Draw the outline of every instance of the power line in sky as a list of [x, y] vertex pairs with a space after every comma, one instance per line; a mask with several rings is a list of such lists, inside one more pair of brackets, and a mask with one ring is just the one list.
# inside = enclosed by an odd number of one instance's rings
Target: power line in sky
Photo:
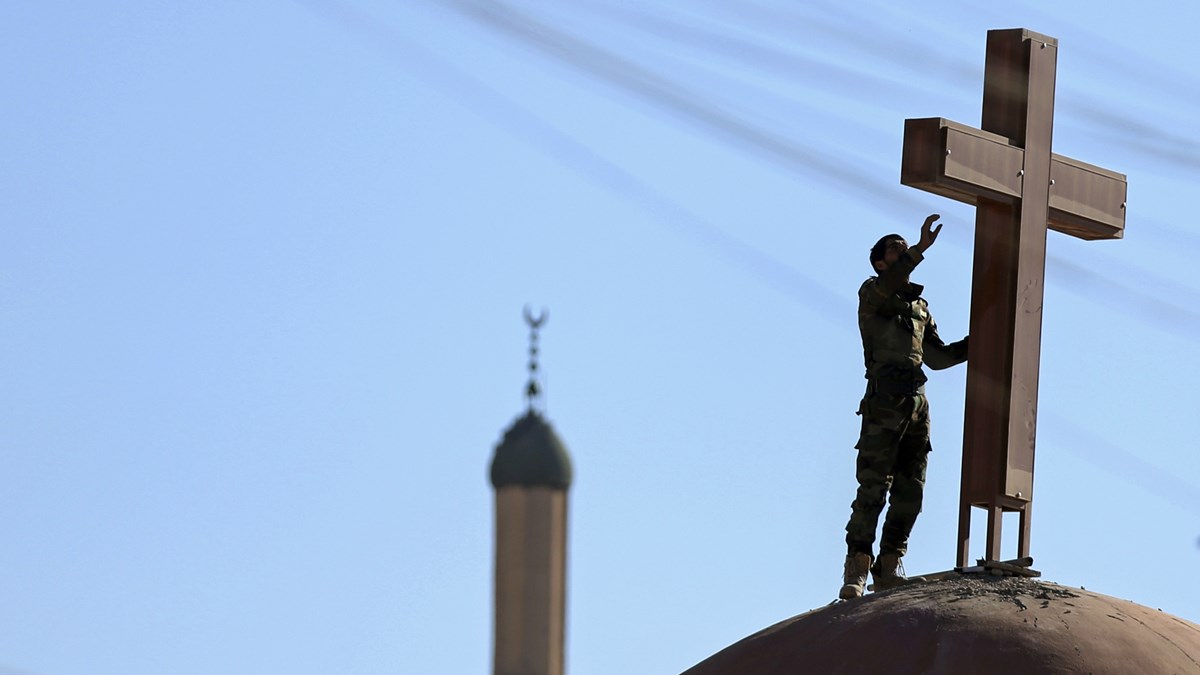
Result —
[[[424, 72], [423, 80], [465, 103], [474, 111], [487, 111], [487, 118], [637, 204], [659, 219], [775, 288], [803, 301], [820, 303], [830, 310], [849, 301], [787, 264], [755, 249], [673, 200], [571, 136], [472, 77], [401, 41], [400, 35], [381, 27], [378, 22], [343, 5], [323, 4], [315, 8], [391, 51], [401, 50], [410, 69], [419, 65]], [[619, 86], [629, 87], [660, 105], [682, 113], [711, 131], [718, 128], [737, 145], [769, 150], [772, 159], [788, 158], [788, 167], [829, 177], [838, 188], [870, 197], [863, 202], [889, 216], [897, 210], [916, 210], [915, 195], [901, 200], [877, 191], [846, 163], [829, 156], [816, 158], [782, 136], [762, 132], [711, 106], [704, 99], [597, 48], [587, 46], [539, 22], [494, 11], [499, 5], [490, 2], [486, 10], [476, 3], [456, 0], [455, 9], [470, 9], [468, 16], [523, 43], [533, 39], [540, 50], [556, 58], [571, 57], [571, 64], [589, 74], [600, 76]], [[1200, 333], [1200, 313], [1163, 298], [1189, 297], [1194, 292], [1176, 287], [1175, 282], [1159, 278], [1156, 285], [1167, 287], [1166, 293], [1152, 294], [1130, 287], [1061, 256], [1050, 253], [1051, 277], [1060, 281], [1066, 290], [1126, 313], [1134, 313], [1172, 333], [1191, 338]], [[1155, 278], [1143, 271], [1131, 270], [1125, 278]], [[572, 57], [577, 47], [586, 53]]]
[[726, 233], [723, 229], [666, 196], [636, 176], [477, 79], [431, 55], [403, 39], [401, 35], [385, 28], [372, 18], [345, 4], [333, 3], [309, 3], [304, 0], [294, 0], [303, 6], [329, 19], [391, 53], [398, 53], [406, 67], [425, 82], [476, 113], [485, 112], [485, 118], [580, 173], [638, 205], [653, 216], [653, 220], [667, 225], [711, 250], [719, 257], [751, 274], [767, 285], [802, 303], [816, 306], [820, 317], [840, 327], [843, 323], [835, 318], [852, 306], [852, 296], [837, 293], [815, 279]]
[[944, 39], [917, 39], [883, 22], [879, 11], [869, 11], [858, 3], [841, 3], [836, 6], [813, 3], [787, 3], [782, 6], [770, 3], [714, 2], [729, 20], [751, 25], [761, 35], [773, 35], [794, 44], [805, 44], [815, 37], [826, 37], [829, 44], [837, 46], [816, 49], [841, 56], [851, 52], [889, 66], [899, 65], [913, 72], [922, 74], [921, 80], [964, 85], [981, 83], [984, 63], [946, 55]]
[[1049, 431], [1050, 440], [1045, 443], [1063, 449], [1105, 470], [1117, 473], [1118, 477], [1181, 509], [1200, 515], [1200, 486], [1173, 472], [1159, 467], [1140, 456], [1124, 449], [1102, 436], [1050, 410], [1044, 408], [1038, 411], [1042, 417], [1039, 430]]
[[[810, 4], [782, 6], [739, 2], [735, 4], [719, 3], [732, 20], [748, 21], [763, 30], [802, 42], [802, 36], [821, 31], [837, 38], [839, 55], [851, 51], [890, 65], [898, 64], [914, 76], [908, 81], [937, 81], [977, 88], [982, 84], [983, 64], [962, 57], [963, 50], [943, 49], [932, 59], [930, 45], [947, 45], [960, 40], [961, 36], [935, 21], [927, 24], [936, 34], [922, 34], [920, 41], [884, 22], [879, 11], [853, 4], [840, 4], [833, 12], [830, 5]], [[1061, 85], [1056, 105], [1066, 116], [1083, 122], [1091, 135], [1139, 154], [1155, 162], [1166, 162], [1191, 172], [1200, 171], [1200, 144], [1192, 133], [1182, 133], [1163, 126], [1161, 117], [1135, 116], [1114, 109], [1069, 83]], [[1144, 89], [1144, 100], [1179, 102], [1180, 95], [1185, 96], [1196, 87], [1180, 87], [1180, 83], [1195, 79], [1192, 74], [1184, 74], [1167, 65], [1149, 60], [1139, 52], [1137, 58], [1113, 58], [1114, 54], [1133, 54], [1132, 46], [1096, 36], [1071, 25], [1089, 38], [1071, 46], [1086, 52], [1099, 67], [1124, 77], [1119, 90], [1128, 99], [1131, 87]], [[1187, 105], [1181, 119], [1192, 120], [1193, 105]]]
[[[705, 100], [640, 67], [497, 2], [480, 3], [469, 0], [454, 0], [453, 5], [475, 20], [556, 59], [564, 59], [578, 70], [639, 94], [655, 103], [701, 124], [706, 129], [727, 132], [722, 135], [736, 144], [747, 144], [759, 151], [766, 149], [772, 158], [789, 158], [788, 167], [821, 176], [845, 191], [868, 196], [865, 203], [889, 216], [897, 211], [921, 210], [924, 205], [908, 189], [898, 193], [878, 191], [849, 164], [823, 152], [816, 159], [802, 146], [780, 135], [761, 131], [709, 105]], [[1069, 291], [1110, 305], [1119, 311], [1136, 314], [1170, 332], [1193, 339], [1200, 333], [1200, 312], [1128, 286], [1105, 275], [1097, 274], [1061, 256], [1050, 253], [1046, 259], [1060, 270], [1056, 278], [1068, 280], [1063, 286]], [[1158, 284], [1176, 288], [1162, 295], [1172, 298], [1186, 297], [1194, 293], [1172, 281], [1160, 278]], [[1142, 271], [1127, 275], [1136, 278], [1154, 276]]]
[[[768, 129], [757, 127], [713, 105], [703, 97], [609, 51], [573, 36], [500, 2], [492, 1], [484, 3], [468, 0], [451, 0], [450, 4], [466, 16], [585, 74], [617, 87], [740, 145], [743, 150], [749, 150], [824, 181], [836, 184], [842, 189], [869, 200], [879, 200], [880, 188], [862, 181], [861, 171], [820, 147], [793, 139]], [[910, 209], [919, 211], [925, 209], [925, 203], [906, 191], [891, 191], [890, 198]]]
[[604, 16], [649, 34], [661, 40], [669, 40], [678, 45], [702, 49], [701, 55], [710, 61], [717, 54], [755, 67], [757, 73], [774, 73], [792, 79], [799, 75], [820, 79], [825, 85], [822, 89], [834, 92], [844, 99], [862, 103], [864, 90], [872, 92], [872, 98], [908, 94], [922, 89], [893, 79], [880, 76], [872, 69], [848, 65], [844, 59], [828, 58], [828, 52], [818, 51], [812, 54], [794, 49], [786, 50], [773, 46], [770, 41], [742, 36], [729, 31], [727, 23], [722, 30], [675, 18], [667, 18], [653, 13], [643, 4], [634, 9], [601, 1], [574, 3], [599, 16]]
[[1164, 162], [1193, 173], [1200, 172], [1200, 143], [1192, 138], [1173, 133], [1146, 121], [1106, 110], [1102, 103], [1085, 94], [1073, 92], [1067, 103], [1067, 108], [1072, 114], [1085, 122], [1091, 135], [1100, 140], [1123, 147], [1136, 154], [1145, 156], [1154, 163]]

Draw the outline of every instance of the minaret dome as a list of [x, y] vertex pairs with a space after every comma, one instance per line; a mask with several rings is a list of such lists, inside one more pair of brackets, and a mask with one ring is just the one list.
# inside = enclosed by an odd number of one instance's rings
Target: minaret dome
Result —
[[564, 445], [551, 426], [537, 410], [529, 409], [525, 415], [516, 420], [504, 434], [503, 439], [496, 448], [490, 471], [492, 487], [521, 486], [530, 487], [541, 486], [567, 490], [572, 482], [572, 468], [570, 458]]

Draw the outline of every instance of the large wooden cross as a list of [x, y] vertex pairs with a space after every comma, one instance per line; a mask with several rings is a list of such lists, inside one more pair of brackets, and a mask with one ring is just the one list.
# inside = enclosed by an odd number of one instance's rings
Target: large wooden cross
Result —
[[1126, 176], [1051, 153], [1057, 39], [1023, 29], [988, 31], [981, 130], [938, 118], [910, 119], [905, 122], [901, 183], [977, 206], [957, 556], [957, 566], [967, 567], [971, 506], [988, 510], [986, 560], [999, 560], [1002, 513], [1020, 512], [1018, 557], [1028, 557], [1032, 498], [1038, 381], [1047, 227], [1084, 239], [1120, 239], [1124, 232]]

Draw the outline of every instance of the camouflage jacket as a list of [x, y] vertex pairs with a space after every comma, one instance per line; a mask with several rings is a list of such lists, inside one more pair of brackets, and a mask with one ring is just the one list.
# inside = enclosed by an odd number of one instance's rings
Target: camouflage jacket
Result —
[[967, 360], [967, 338], [947, 345], [938, 334], [936, 324], [921, 293], [923, 286], [909, 282], [909, 274], [923, 259], [922, 253], [910, 247], [898, 261], [878, 276], [867, 279], [859, 289], [858, 319], [863, 345], [867, 379], [872, 381], [911, 382], [918, 387], [927, 380], [921, 366], [926, 363], [935, 370], [944, 369]]

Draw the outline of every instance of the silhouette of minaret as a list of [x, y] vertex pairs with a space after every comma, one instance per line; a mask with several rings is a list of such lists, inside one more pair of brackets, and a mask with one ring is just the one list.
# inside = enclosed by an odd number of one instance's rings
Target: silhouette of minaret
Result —
[[564, 665], [566, 572], [567, 494], [572, 478], [571, 461], [565, 447], [543, 416], [538, 367], [538, 331], [549, 315], [544, 311], [536, 319], [526, 307], [525, 318], [531, 329], [529, 379], [526, 389], [528, 409], [507, 431], [495, 451], [489, 474], [495, 491], [495, 556], [494, 675], [563, 675]]

